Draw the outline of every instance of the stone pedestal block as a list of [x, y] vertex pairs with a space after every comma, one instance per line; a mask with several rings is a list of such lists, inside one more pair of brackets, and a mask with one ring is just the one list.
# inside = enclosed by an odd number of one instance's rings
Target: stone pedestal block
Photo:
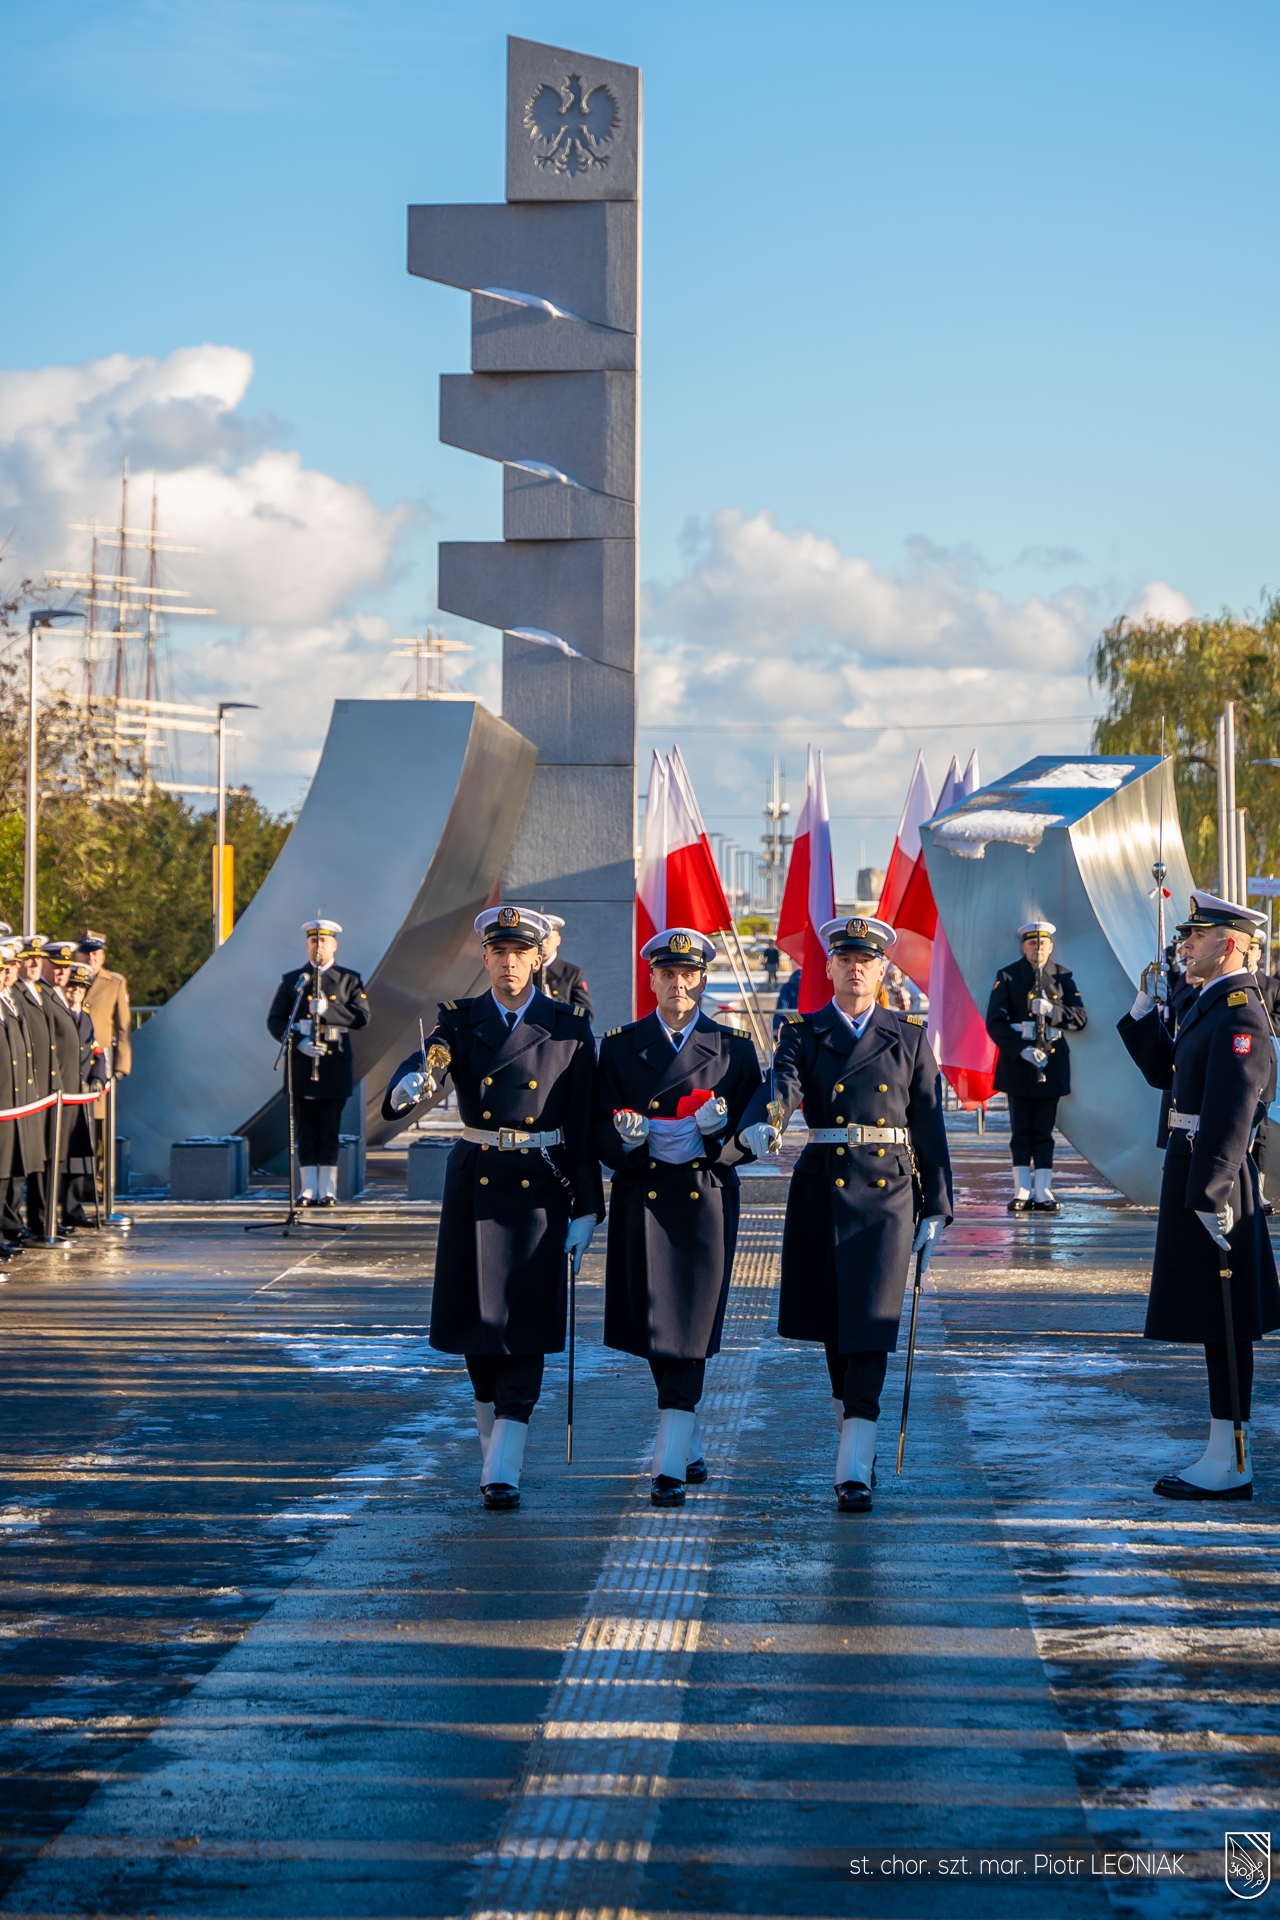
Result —
[[408, 209], [408, 269], [411, 274], [470, 291], [512, 292], [538, 297], [582, 320], [633, 334], [638, 331], [639, 287], [639, 210], [635, 204], [587, 204], [571, 206], [495, 205], [414, 206]]
[[503, 529], [504, 541], [597, 540], [634, 540], [636, 535], [636, 503], [599, 493], [526, 465], [507, 464], [504, 468]]
[[172, 1199], [187, 1201], [213, 1201], [233, 1199], [248, 1190], [248, 1142], [242, 1135], [187, 1139], [173, 1144], [170, 1153], [170, 1195]]
[[635, 374], [598, 372], [445, 374], [440, 381], [440, 438], [446, 443], [497, 461], [539, 461], [581, 486], [625, 500], [635, 500], [636, 466], [637, 386]]
[[408, 1200], [439, 1201], [443, 1199], [446, 1164], [455, 1142], [452, 1138], [440, 1139], [417, 1139], [410, 1145], [407, 1156]]
[[[628, 540], [541, 541], [440, 542], [438, 600], [442, 609], [508, 631], [525, 628], [556, 635], [581, 654], [634, 675], [636, 664], [636, 544]], [[518, 709], [510, 712], [504, 697], [504, 713], [513, 727], [522, 728]], [[583, 760], [593, 758], [590, 740], [583, 740]]]
[[638, 355], [636, 335], [578, 318], [549, 302], [511, 290], [502, 294], [477, 292], [472, 295], [472, 372], [477, 373], [587, 372], [596, 371], [636, 372]]

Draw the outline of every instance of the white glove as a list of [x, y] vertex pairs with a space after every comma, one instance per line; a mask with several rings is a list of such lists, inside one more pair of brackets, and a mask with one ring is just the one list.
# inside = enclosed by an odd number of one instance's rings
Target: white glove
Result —
[[1228, 1202], [1215, 1213], [1197, 1210], [1197, 1216], [1216, 1245], [1223, 1250], [1229, 1253], [1231, 1249], [1227, 1238], [1234, 1223], [1234, 1217], [1232, 1205]]
[[911, 1250], [912, 1254], [923, 1253], [922, 1272], [927, 1272], [934, 1250], [934, 1244], [944, 1224], [945, 1216], [930, 1216], [921, 1219], [912, 1244]]
[[594, 1233], [596, 1222], [593, 1216], [583, 1216], [571, 1220], [568, 1230], [564, 1249], [566, 1253], [572, 1256], [574, 1275], [579, 1272], [583, 1258], [589, 1247]]
[[650, 1129], [649, 1119], [644, 1115], [632, 1110], [621, 1110], [614, 1113], [614, 1125], [624, 1143], [630, 1150], [641, 1146], [648, 1136]]
[[1052, 1020], [1055, 1011], [1055, 1007], [1053, 1002], [1041, 996], [1030, 1000], [1029, 1009], [1033, 1017], [1043, 1019], [1047, 1021]]
[[780, 1145], [780, 1137], [777, 1130], [768, 1121], [755, 1123], [742, 1129], [737, 1136], [739, 1143], [751, 1153], [757, 1160], [761, 1160], [768, 1155], [778, 1153]]
[[1140, 988], [1130, 1011], [1130, 1017], [1135, 1020], [1141, 1019], [1156, 1007], [1156, 999], [1144, 989]]
[[696, 1109], [695, 1118], [700, 1133], [705, 1136], [713, 1136], [723, 1133], [727, 1117], [727, 1103], [722, 1097], [704, 1102]]
[[416, 1104], [422, 1098], [427, 1082], [427, 1076], [419, 1072], [414, 1072], [405, 1076], [391, 1091], [390, 1104], [395, 1111], [402, 1111]]
[[1041, 1071], [1045, 1067], [1048, 1057], [1047, 1051], [1034, 1045], [1025, 1047], [1021, 1051], [1021, 1057]]
[[307, 1039], [299, 1042], [298, 1051], [308, 1058], [321, 1058], [320, 1048], [312, 1041]]
[[309, 1002], [309, 1011], [314, 1019], [322, 1019], [327, 1010], [329, 1003], [325, 995], [321, 994], [311, 998]]

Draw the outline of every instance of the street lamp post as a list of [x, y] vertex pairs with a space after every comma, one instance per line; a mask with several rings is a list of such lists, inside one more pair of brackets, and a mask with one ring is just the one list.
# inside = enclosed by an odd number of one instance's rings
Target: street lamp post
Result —
[[37, 890], [36, 848], [37, 844], [38, 774], [37, 630], [50, 627], [57, 621], [84, 617], [78, 610], [41, 608], [31, 611], [28, 620], [29, 646], [29, 697], [27, 798], [24, 857], [24, 895], [23, 908], [24, 934], [29, 938], [36, 930]]
[[218, 949], [224, 940], [225, 821], [226, 781], [225, 777], [226, 713], [232, 710], [258, 710], [256, 704], [236, 701], [220, 701], [218, 705], [217, 734], [217, 773], [215, 880], [214, 893], [214, 950]]

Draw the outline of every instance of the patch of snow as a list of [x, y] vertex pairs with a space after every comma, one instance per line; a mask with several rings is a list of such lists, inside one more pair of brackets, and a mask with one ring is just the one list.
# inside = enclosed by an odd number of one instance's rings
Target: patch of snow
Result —
[[560, 636], [547, 630], [532, 627], [506, 629], [512, 636], [541, 645], [557, 648], [569, 657], [580, 659], [586, 657], [575, 649]]
[[475, 290], [479, 293], [489, 297], [504, 300], [527, 308], [543, 311], [551, 318], [566, 318], [581, 324], [589, 324], [572, 311], [560, 308], [547, 299], [516, 290], [498, 287], [487, 287]]
[[1061, 789], [1080, 791], [1095, 788], [1110, 791], [1116, 790], [1135, 769], [1133, 765], [1091, 762], [1066, 762], [1031, 779], [1007, 783], [1022, 790]]
[[1038, 846], [1047, 827], [1062, 823], [1064, 816], [1000, 809], [979, 809], [943, 820], [934, 830], [934, 841], [949, 852], [964, 858], [979, 859], [984, 857], [987, 845], [994, 843], [1018, 844], [1032, 851]]

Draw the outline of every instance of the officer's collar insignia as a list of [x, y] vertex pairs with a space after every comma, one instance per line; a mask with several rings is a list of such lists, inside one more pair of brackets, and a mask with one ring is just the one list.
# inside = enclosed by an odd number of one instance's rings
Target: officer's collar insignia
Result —
[[858, 917], [849, 919], [846, 923], [846, 935], [858, 938], [865, 938], [868, 930], [867, 921], [863, 918]]
[[669, 943], [671, 950], [680, 953], [688, 953], [691, 949], [692, 943], [689, 936], [682, 932], [676, 932], [671, 935]]
[[510, 906], [499, 908], [496, 925], [506, 928], [518, 927], [519, 923], [519, 910]]

